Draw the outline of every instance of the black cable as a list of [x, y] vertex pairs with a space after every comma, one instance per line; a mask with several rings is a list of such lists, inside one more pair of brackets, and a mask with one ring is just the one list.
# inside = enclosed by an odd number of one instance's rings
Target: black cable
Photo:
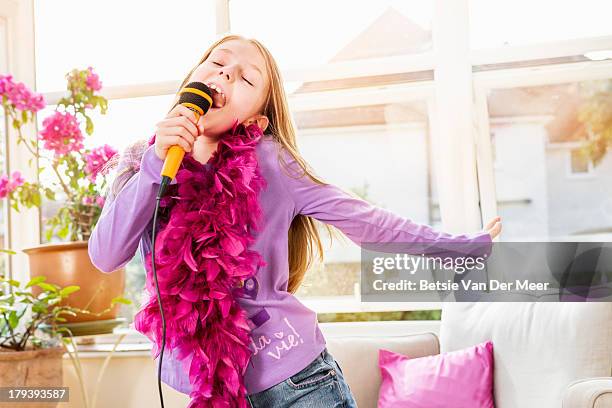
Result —
[[163, 311], [160, 291], [157, 276], [155, 262], [155, 246], [157, 223], [157, 219], [159, 208], [161, 198], [171, 180], [168, 176], [163, 176], [161, 182], [156, 199], [156, 203], [153, 221], [152, 234], [152, 268], [156, 289], [162, 324], [162, 343], [158, 363], [158, 370], [157, 374], [158, 388], [161, 406], [163, 408], [164, 408], [164, 403], [161, 382], [161, 374], [163, 358], [166, 340], [166, 325]]

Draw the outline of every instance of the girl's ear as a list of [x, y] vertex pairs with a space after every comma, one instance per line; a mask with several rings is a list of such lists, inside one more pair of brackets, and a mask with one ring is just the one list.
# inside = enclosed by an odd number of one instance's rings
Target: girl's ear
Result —
[[264, 132], [268, 126], [269, 122], [268, 118], [264, 115], [256, 115], [246, 120], [244, 123], [247, 126], [253, 123], [257, 123], [258, 127], [262, 129], [263, 133]]

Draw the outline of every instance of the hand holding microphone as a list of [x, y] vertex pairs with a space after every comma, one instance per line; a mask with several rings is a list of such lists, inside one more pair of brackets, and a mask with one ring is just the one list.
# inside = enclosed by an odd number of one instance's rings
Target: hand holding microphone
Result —
[[190, 82], [180, 92], [179, 102], [162, 122], [158, 123], [156, 133], [155, 152], [165, 162], [161, 172], [161, 182], [158, 196], [162, 195], [166, 187], [176, 175], [185, 153], [191, 151], [198, 134], [197, 122], [201, 116], [206, 114], [213, 103], [212, 92], [208, 86], [200, 82]]
[[190, 152], [196, 139], [199, 134], [196, 123], [196, 117], [194, 112], [184, 106], [179, 104], [171, 110], [164, 120], [158, 122], [156, 126], [155, 151], [157, 156], [162, 160], [166, 159], [168, 151], [171, 147], [176, 145], [181, 147], [186, 152]]

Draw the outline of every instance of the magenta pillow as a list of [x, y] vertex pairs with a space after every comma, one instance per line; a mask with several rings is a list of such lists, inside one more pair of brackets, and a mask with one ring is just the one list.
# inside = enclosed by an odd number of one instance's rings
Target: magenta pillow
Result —
[[490, 408], [494, 408], [493, 389], [493, 342], [487, 341], [471, 347], [451, 352], [418, 358], [412, 358], [383, 349], [379, 349], [379, 366], [381, 371], [382, 381], [379, 393], [378, 408]]

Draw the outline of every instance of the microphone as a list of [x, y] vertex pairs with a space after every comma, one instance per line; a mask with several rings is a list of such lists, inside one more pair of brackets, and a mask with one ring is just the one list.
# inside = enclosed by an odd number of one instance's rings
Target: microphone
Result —
[[[178, 103], [188, 108], [194, 112], [196, 117], [196, 123], [202, 115], [206, 114], [213, 103], [212, 92], [208, 86], [201, 82], [190, 82], [184, 88], [179, 91], [180, 95]], [[159, 195], [163, 195], [166, 187], [175, 177], [185, 154], [184, 149], [177, 144], [169, 148], [160, 175], [162, 177]]]

